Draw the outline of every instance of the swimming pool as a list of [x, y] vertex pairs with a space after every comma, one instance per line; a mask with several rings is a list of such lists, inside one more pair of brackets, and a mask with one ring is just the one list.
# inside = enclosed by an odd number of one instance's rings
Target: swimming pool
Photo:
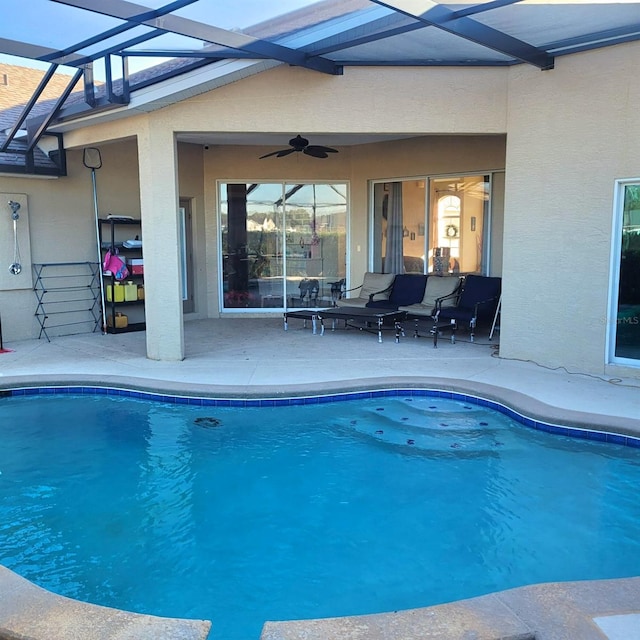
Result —
[[169, 616], [212, 619], [212, 637], [226, 640], [257, 637], [265, 620], [347, 615], [425, 606], [536, 582], [640, 575], [639, 506], [635, 491], [640, 482], [640, 449], [540, 433], [476, 403], [399, 391], [345, 402], [235, 408], [154, 402], [123, 396], [69, 395], [11, 397], [0, 399], [0, 520], [2, 547], [0, 563], [56, 593], [109, 606]]

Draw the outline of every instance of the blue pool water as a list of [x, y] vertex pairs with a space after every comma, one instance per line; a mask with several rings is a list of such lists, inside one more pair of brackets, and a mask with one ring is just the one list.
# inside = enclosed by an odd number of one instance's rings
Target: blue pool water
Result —
[[369, 613], [430, 605], [537, 582], [640, 576], [640, 449], [545, 434], [516, 423], [500, 413], [463, 402], [425, 397], [397, 397], [278, 408], [229, 408], [176, 405], [118, 397], [67, 395], [0, 399], [0, 563], [53, 592], [100, 604], [165, 616], [212, 619], [212, 638], [223, 640], [258, 640], [263, 621]]

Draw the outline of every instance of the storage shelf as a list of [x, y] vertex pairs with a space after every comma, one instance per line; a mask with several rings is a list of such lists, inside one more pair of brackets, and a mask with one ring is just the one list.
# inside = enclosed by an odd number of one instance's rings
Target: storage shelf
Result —
[[142, 299], [143, 300], [117, 301], [108, 301], [107, 304], [109, 305], [113, 304], [118, 306], [125, 305], [129, 305], [144, 304], [144, 300]]
[[129, 324], [125, 327], [120, 328], [109, 326], [107, 328], [107, 333], [112, 334], [126, 333], [129, 332], [142, 331], [146, 330], [146, 323], [143, 322], [139, 323], [135, 323]]
[[[106, 333], [113, 334], [145, 330], [146, 326], [145, 321], [139, 321], [139, 317], [144, 317], [145, 299], [119, 301], [106, 299], [107, 287], [111, 287], [112, 292], [117, 282], [124, 286], [127, 281], [135, 282], [138, 286], [144, 283], [144, 274], [134, 274], [130, 272], [131, 267], [127, 265], [130, 274], [123, 280], [116, 280], [112, 274], [102, 273], [104, 298], [103, 303], [107, 320], [105, 329]], [[140, 230], [130, 231], [127, 227], [136, 227], [141, 230], [141, 220], [99, 218], [99, 237], [103, 255], [110, 249], [113, 253], [117, 249], [118, 253], [129, 258], [142, 258], [142, 247], [126, 247], [122, 244], [134, 234], [139, 238]], [[126, 327], [116, 327], [116, 314], [124, 307], [130, 308], [133, 321], [129, 321]], [[127, 238], [124, 232], [117, 233], [121, 227], [126, 227]]]

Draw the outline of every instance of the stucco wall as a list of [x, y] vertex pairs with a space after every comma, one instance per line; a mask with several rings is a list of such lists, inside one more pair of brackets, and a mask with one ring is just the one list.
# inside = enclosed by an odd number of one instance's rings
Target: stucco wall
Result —
[[[0, 176], [0, 192], [24, 193], [28, 201], [31, 256], [32, 263], [97, 261], [97, 249], [91, 171], [82, 165], [82, 150], [73, 150], [68, 153], [68, 176], [52, 180]], [[96, 173], [99, 212], [102, 217], [112, 213], [139, 216], [139, 201], [137, 181], [137, 155], [135, 141], [124, 141], [117, 144], [100, 145], [103, 165]], [[39, 326], [34, 316], [37, 302], [34, 292], [29, 288], [15, 291], [0, 290], [0, 310], [5, 341], [38, 337]], [[30, 287], [34, 281], [30, 272]], [[32, 265], [24, 265], [30, 271]]]
[[564, 366], [570, 370], [604, 373], [606, 328], [609, 318], [607, 304], [610, 281], [610, 261], [614, 179], [640, 175], [640, 118], [638, 110], [640, 91], [636, 73], [640, 65], [640, 43], [635, 43], [557, 59], [554, 71], [544, 73], [523, 65], [510, 70], [505, 202], [504, 287], [501, 339], [501, 356], [532, 360], [548, 366]]
[[193, 282], [195, 309], [191, 317], [198, 318], [207, 317], [208, 313], [206, 302], [209, 275], [207, 269], [209, 252], [215, 251], [214, 247], [207, 248], [206, 235], [206, 226], [207, 214], [205, 209], [203, 149], [201, 145], [178, 143], [179, 197], [189, 200], [191, 208], [192, 219], [193, 267]]
[[465, 133], [503, 134], [505, 130], [507, 103], [507, 72], [501, 68], [459, 69], [431, 68], [427, 69], [403, 68], [348, 68], [343, 76], [330, 76], [295, 67], [283, 66], [167, 107], [150, 115], [177, 131], [282, 132], [286, 134], [325, 132], [361, 133], [366, 132], [397, 132], [420, 135], [431, 133]]

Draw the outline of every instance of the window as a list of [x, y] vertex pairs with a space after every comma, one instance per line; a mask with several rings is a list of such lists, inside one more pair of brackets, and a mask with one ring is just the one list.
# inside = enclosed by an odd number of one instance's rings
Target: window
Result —
[[616, 196], [616, 224], [614, 259], [615, 275], [617, 279], [617, 289], [613, 307], [615, 322], [610, 329], [613, 335], [613, 360], [619, 362], [632, 361], [636, 366], [640, 358], [640, 181], [618, 181]]
[[386, 273], [487, 273], [487, 261], [485, 244], [489, 206], [490, 178], [485, 175], [438, 178], [409, 179], [393, 182], [381, 182], [373, 184], [373, 270]]
[[272, 310], [295, 307], [331, 306], [331, 283], [345, 278], [346, 258], [347, 186], [343, 183], [328, 184], [296, 183], [221, 183], [220, 188], [220, 239], [222, 262], [221, 277], [222, 309], [236, 311], [261, 309]]

